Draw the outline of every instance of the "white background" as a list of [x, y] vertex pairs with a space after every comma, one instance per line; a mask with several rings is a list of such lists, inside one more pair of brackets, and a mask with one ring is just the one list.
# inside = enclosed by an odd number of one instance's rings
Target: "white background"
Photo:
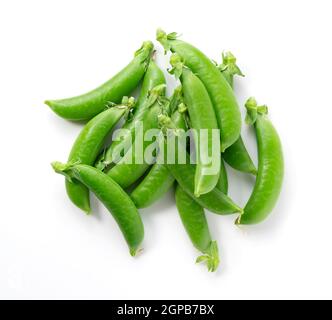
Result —
[[[332, 298], [332, 241], [331, 134], [332, 46], [330, 41], [332, 26], [330, 1], [126, 1], [13, 1], [0, 3], [0, 108], [1, 169], [0, 180], [1, 196], [0, 219], [0, 298], [35, 298], [150, 299], [313, 298]], [[239, 230], [233, 224], [234, 218], [208, 214], [211, 230], [220, 247], [221, 263], [219, 272], [210, 275], [203, 266], [195, 265], [194, 260], [198, 253], [187, 238], [177, 214], [172, 193], [153, 207], [142, 211], [146, 234], [143, 254], [136, 258], [130, 257], [125, 243], [111, 215], [93, 198], [93, 215], [88, 217], [74, 207], [66, 197], [63, 178], [52, 171], [49, 163], [54, 160], [64, 161], [81, 126], [59, 118], [42, 102], [46, 99], [59, 98], [80, 94], [99, 85], [128, 63], [143, 40], [154, 39], [156, 27], [182, 33], [184, 38], [218, 61], [223, 49], [233, 51], [246, 77], [236, 81], [236, 91], [241, 107], [248, 95], [254, 95], [258, 101], [269, 105], [271, 118], [279, 132], [283, 143], [286, 169], [283, 189], [280, 200], [271, 217], [261, 225]], [[244, 206], [254, 179], [230, 170], [230, 197]], [[255, 144], [251, 130], [244, 126], [243, 134], [255, 159]], [[161, 51], [158, 47], [160, 66], [166, 63]]]

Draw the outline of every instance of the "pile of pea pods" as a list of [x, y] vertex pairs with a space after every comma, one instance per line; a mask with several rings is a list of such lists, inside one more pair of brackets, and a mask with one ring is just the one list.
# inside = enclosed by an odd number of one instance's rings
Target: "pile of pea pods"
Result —
[[[157, 39], [167, 52], [171, 52], [169, 73], [181, 82], [170, 97], [166, 97], [166, 82], [164, 74], [154, 61], [156, 53], [152, 41], [144, 42], [127, 66], [105, 83], [93, 90], [80, 96], [58, 100], [48, 100], [44, 102], [59, 116], [70, 121], [86, 121], [69, 154], [67, 163], [52, 162], [54, 171], [65, 176], [66, 191], [71, 202], [85, 212], [90, 214], [90, 192], [94, 193], [110, 212], [116, 221], [128, 245], [130, 253], [133, 257], [140, 251], [144, 235], [143, 223], [138, 210], [152, 205], [174, 186], [176, 206], [184, 227], [192, 243], [201, 253], [196, 262], [206, 264], [209, 271], [215, 271], [219, 264], [218, 242], [212, 240], [204, 209], [219, 215], [236, 214], [235, 225], [255, 224], [264, 220], [276, 204], [282, 185], [284, 167], [281, 143], [277, 132], [267, 116], [268, 110], [265, 105], [259, 105], [251, 96], [244, 105], [247, 110], [246, 123], [253, 126], [257, 140], [258, 164], [256, 168], [241, 137], [241, 112], [232, 88], [234, 75], [243, 76], [232, 53], [223, 53], [221, 64], [214, 62], [193, 45], [179, 39], [176, 33], [166, 34], [163, 30], [157, 29]], [[141, 148], [135, 147], [135, 142], [138, 138], [136, 128], [140, 122], [144, 134], [151, 129], [158, 129], [163, 137], [162, 145], [167, 149], [171, 138], [180, 142], [180, 132], [204, 129], [208, 131], [206, 148], [200, 148], [200, 134], [194, 136], [195, 162], [190, 161], [190, 153], [188, 143], [184, 146], [186, 161], [167, 161], [164, 153], [155, 151], [153, 159], [138, 161], [152, 142], [143, 140]], [[224, 163], [239, 171], [256, 177], [252, 192], [244, 208], [239, 207], [227, 194], [228, 190], [227, 174]], [[136, 88], [140, 88], [138, 99], [130, 96]], [[209, 170], [212, 162], [219, 164], [212, 174]], [[204, 161], [207, 155], [212, 155], [211, 164]], [[217, 132], [217, 143], [211, 138], [213, 132]], [[110, 145], [105, 144], [111, 134], [112, 138]], [[177, 160], [179, 150], [175, 148], [174, 154]], [[219, 152], [213, 152], [213, 147], [218, 147]], [[121, 125], [123, 130], [113, 130]]]

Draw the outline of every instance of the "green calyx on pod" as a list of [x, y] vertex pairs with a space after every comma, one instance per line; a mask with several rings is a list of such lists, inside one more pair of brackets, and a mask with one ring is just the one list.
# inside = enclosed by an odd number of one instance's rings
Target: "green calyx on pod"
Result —
[[171, 55], [170, 59], [170, 63], [172, 67], [172, 68], [168, 70], [169, 73], [175, 76], [176, 79], [179, 79], [182, 74], [183, 69], [184, 65], [184, 61], [182, 57], [177, 53], [175, 53]]
[[156, 37], [157, 41], [164, 47], [165, 53], [170, 50], [171, 46], [169, 41], [171, 40], [175, 40], [180, 36], [175, 32], [171, 32], [173, 33], [166, 34], [166, 32], [159, 28], [158, 30], [157, 28]]
[[145, 62], [143, 61], [149, 62], [150, 59], [153, 51], [154, 47], [153, 43], [150, 41], [144, 41], [142, 45], [138, 50], [137, 49], [134, 55], [135, 57], [139, 57], [141, 58], [141, 62]]
[[219, 262], [219, 257], [218, 246], [216, 241], [211, 241], [211, 242], [208, 248], [204, 254], [198, 257], [197, 256], [196, 263], [206, 263], [207, 267], [209, 272], [214, 272], [218, 268]]
[[266, 115], [268, 112], [268, 107], [265, 105], [258, 106], [257, 103], [256, 99], [254, 97], [250, 97], [246, 102], [245, 105], [247, 112], [245, 120], [247, 124], [252, 125], [255, 123], [258, 115]]
[[242, 76], [243, 78], [244, 75], [236, 63], [236, 57], [229, 51], [227, 51], [222, 53], [222, 62], [219, 66], [218, 64], [218, 69], [222, 72], [226, 72], [232, 76], [237, 75]]

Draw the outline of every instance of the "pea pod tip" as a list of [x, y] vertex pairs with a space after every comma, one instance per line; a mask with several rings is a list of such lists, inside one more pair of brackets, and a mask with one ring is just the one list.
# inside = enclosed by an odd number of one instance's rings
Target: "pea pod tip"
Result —
[[135, 257], [142, 253], [143, 249], [144, 248], [130, 248], [130, 255], [133, 257]]
[[52, 100], [45, 100], [44, 103], [45, 104], [48, 106], [52, 108]]

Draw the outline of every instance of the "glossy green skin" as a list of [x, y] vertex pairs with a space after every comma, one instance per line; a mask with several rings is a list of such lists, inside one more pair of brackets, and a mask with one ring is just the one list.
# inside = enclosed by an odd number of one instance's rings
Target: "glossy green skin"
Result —
[[135, 255], [143, 240], [144, 234], [144, 229], [142, 221], [137, 209], [131, 199], [121, 187], [108, 176], [96, 168], [86, 165], [76, 165], [69, 169], [67, 173], [82, 183], [94, 193], [110, 212], [116, 221], [121, 231], [122, 232], [129, 247], [131, 255]]
[[145, 114], [149, 107], [147, 103], [146, 104], [149, 92], [155, 87], [162, 84], [165, 84], [166, 82], [164, 74], [154, 61], [151, 60], [150, 62], [143, 80], [142, 86], [139, 98], [135, 106], [134, 111], [134, 115], [130, 122], [128, 122], [121, 128], [129, 130], [126, 135], [122, 135], [121, 140], [117, 139], [116, 137], [106, 152], [103, 162], [107, 165], [111, 164], [113, 160], [112, 157], [113, 154], [120, 154], [120, 152], [127, 152], [135, 138], [135, 126], [137, 122], [142, 120]]
[[[239, 171], [256, 175], [257, 174], [257, 170], [245, 146], [241, 136], [234, 143], [234, 144], [229, 147], [224, 151], [223, 155], [223, 159], [233, 168]], [[233, 89], [233, 75], [226, 72], [222, 72], [222, 74]]]
[[[164, 164], [158, 162], [153, 165], [151, 169], [144, 179], [141, 182], [133, 191], [130, 196], [135, 204], [138, 208], [143, 208], [147, 207], [151, 205], [159, 199], [163, 197], [173, 184], [175, 180], [171, 173]], [[185, 130], [186, 128], [186, 124], [183, 115], [177, 111], [175, 111], [171, 118], [176, 127]]]
[[180, 186], [176, 187], [175, 195], [176, 205], [181, 219], [186, 231], [194, 246], [200, 251], [205, 253], [208, 249], [212, 240], [204, 211], [204, 209], [185, 192], [183, 190]]
[[225, 151], [223, 154], [223, 158], [230, 166], [239, 171], [246, 173], [250, 173], [254, 175], [258, 174], [257, 173], [257, 170], [246, 148], [242, 139], [242, 137], [240, 137], [234, 144], [227, 149]]
[[194, 192], [195, 165], [189, 164], [189, 159], [186, 164], [181, 164], [177, 163], [173, 164], [165, 164], [178, 183], [186, 193], [200, 205], [205, 208], [214, 213], [224, 215], [238, 212], [242, 212], [242, 209], [235, 204], [229, 197], [222, 192], [216, 188], [208, 193], [204, 194], [199, 197], [195, 197]]
[[241, 114], [235, 97], [232, 89], [220, 72], [210, 59], [199, 50], [193, 46], [181, 40], [169, 40], [172, 51], [178, 53], [184, 60], [185, 65], [189, 67], [200, 79], [206, 88], [213, 104], [219, 127], [221, 130], [221, 150], [223, 151], [233, 144], [240, 137], [241, 127]]
[[145, 72], [147, 65], [149, 59], [145, 57], [153, 50], [153, 43], [147, 43], [145, 48], [123, 69], [112, 78], [105, 83], [93, 90], [82, 95], [70, 98], [58, 100], [48, 100], [44, 102], [58, 115], [63, 118], [70, 120], [88, 120], [104, 110], [108, 102], [119, 103], [121, 102], [123, 96], [127, 96], [137, 87]]
[[238, 224], [255, 224], [260, 222], [266, 218], [272, 210], [276, 203], [280, 193], [282, 184], [284, 170], [284, 166], [281, 142], [277, 132], [271, 123], [265, 115], [258, 115], [254, 126], [255, 126], [258, 148], [258, 172], [254, 189], [244, 209], [244, 213], [237, 221]]
[[221, 72], [223, 76], [228, 83], [231, 87], [233, 90], [233, 85], [234, 79], [233, 79], [234, 77], [232, 73], [227, 72], [227, 70]]
[[221, 159], [220, 164], [220, 176], [216, 187], [225, 194], [227, 195], [228, 191], [228, 181], [227, 172], [224, 163], [223, 159]]
[[[200, 79], [196, 76], [188, 69], [184, 67], [181, 77], [181, 81], [183, 90], [184, 100], [189, 112], [191, 127], [197, 131], [198, 135], [194, 135], [195, 139], [196, 157], [195, 190], [195, 195], [198, 196], [209, 192], [214, 189], [218, 182], [220, 171], [218, 171], [213, 175], [207, 173], [211, 166], [210, 164], [204, 164], [201, 160], [204, 155], [203, 152], [206, 152], [205, 158], [212, 154], [212, 148], [213, 144], [212, 137], [212, 129], [219, 129], [214, 110], [209, 95]], [[202, 129], [208, 129], [208, 146], [207, 150], [204, 149], [200, 150], [200, 141], [199, 130]], [[210, 160], [214, 163], [219, 163], [221, 159], [219, 152]]]
[[[148, 67], [145, 75], [143, 81], [138, 100], [134, 110], [134, 119], [138, 119], [136, 117], [139, 119], [142, 119], [142, 114], [144, 114], [147, 108], [146, 109], [145, 103], [149, 94], [150, 91], [154, 88], [158, 86], [166, 83], [166, 80], [163, 72], [153, 60], [151, 60]], [[131, 126], [127, 127], [131, 129]]]
[[[146, 171], [149, 168], [150, 164], [144, 162], [142, 163], [136, 163], [136, 158], [140, 157], [137, 153], [141, 151], [137, 150], [134, 150], [132, 155], [130, 149], [121, 160], [113, 167], [109, 170], [107, 174], [123, 188], [127, 188], [140, 178]], [[158, 116], [161, 111], [159, 103], [155, 102], [144, 115], [143, 120], [143, 136], [145, 132], [151, 129], [158, 128], [159, 124], [158, 120]], [[145, 150], [151, 143], [151, 141], [143, 141], [143, 155]], [[126, 163], [126, 159], [131, 156], [132, 158], [132, 163]]]
[[[84, 127], [77, 138], [71, 150], [68, 160], [69, 163], [76, 163], [92, 165], [101, 149], [107, 136], [109, 133], [124, 114], [127, 109], [124, 107], [115, 106], [99, 114], [89, 121]], [[77, 181], [71, 182], [66, 179], [66, 188], [68, 196], [75, 205], [88, 213], [90, 210], [90, 205], [89, 192], [87, 188]]]
[[138, 186], [134, 190], [130, 195], [131, 198], [137, 207], [138, 208], [145, 208], [150, 206], [154, 203], [159, 199], [163, 197], [171, 187], [175, 180], [165, 165], [156, 163], [152, 167], [148, 174]]

